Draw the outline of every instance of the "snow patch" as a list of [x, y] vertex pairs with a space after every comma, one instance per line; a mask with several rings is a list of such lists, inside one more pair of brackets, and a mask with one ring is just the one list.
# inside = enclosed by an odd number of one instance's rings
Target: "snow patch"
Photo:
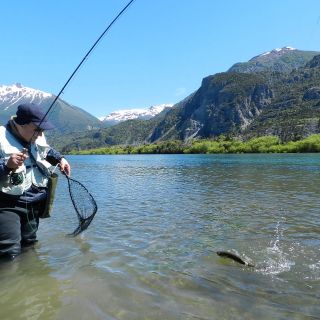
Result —
[[127, 109], [115, 111], [106, 116], [100, 117], [99, 116], [99, 120], [106, 122], [122, 122], [128, 120], [136, 119], [138, 118], [149, 119], [155, 116], [161, 112], [166, 108], [169, 108], [173, 106], [173, 104], [162, 104], [160, 105], [156, 105], [145, 109], [141, 108], [131, 109]]
[[52, 95], [48, 93], [38, 90], [23, 86], [21, 83], [17, 83], [10, 86], [4, 85], [0, 85], [0, 104], [6, 105], [5, 106], [4, 110], [6, 110], [10, 108], [13, 104], [15, 104], [20, 101], [28, 100], [29, 102], [33, 102], [37, 103], [42, 100], [46, 98], [50, 98]]
[[261, 58], [261, 56], [265, 56], [273, 53], [283, 53], [287, 51], [289, 51], [298, 50], [294, 48], [289, 46], [285, 46], [287, 47], [280, 48], [276, 48], [271, 51], [266, 52], [259, 55]]

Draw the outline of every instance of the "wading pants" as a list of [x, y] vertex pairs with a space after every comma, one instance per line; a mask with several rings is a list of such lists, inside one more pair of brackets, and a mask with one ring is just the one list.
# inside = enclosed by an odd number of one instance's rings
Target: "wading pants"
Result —
[[36, 242], [36, 233], [38, 229], [39, 222], [37, 206], [32, 205], [21, 207], [19, 205], [3, 207], [2, 208], [0, 203], [0, 256], [13, 259], [13, 258], [21, 253], [21, 247], [30, 245]]

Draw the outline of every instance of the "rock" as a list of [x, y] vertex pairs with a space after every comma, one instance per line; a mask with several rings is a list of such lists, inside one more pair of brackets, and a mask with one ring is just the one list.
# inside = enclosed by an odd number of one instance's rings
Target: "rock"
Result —
[[320, 99], [320, 87], [313, 87], [309, 89], [308, 89], [305, 93], [303, 97], [303, 100], [311, 100]]

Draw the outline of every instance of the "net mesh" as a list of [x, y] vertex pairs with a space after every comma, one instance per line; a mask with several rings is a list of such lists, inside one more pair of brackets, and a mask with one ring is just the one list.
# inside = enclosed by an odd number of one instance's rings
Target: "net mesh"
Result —
[[74, 207], [77, 214], [79, 223], [78, 226], [70, 235], [75, 236], [79, 234], [83, 231], [86, 230], [92, 221], [96, 213], [98, 208], [96, 202], [93, 197], [84, 185], [78, 181], [69, 177], [65, 175], [67, 179], [68, 183], [68, 187], [71, 199]]

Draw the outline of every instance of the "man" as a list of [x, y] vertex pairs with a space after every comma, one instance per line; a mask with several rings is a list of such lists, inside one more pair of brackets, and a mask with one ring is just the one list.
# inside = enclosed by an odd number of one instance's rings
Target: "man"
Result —
[[42, 131], [54, 128], [52, 124], [44, 118], [45, 113], [40, 106], [30, 103], [26, 103], [18, 106], [16, 116], [9, 121], [6, 126], [0, 126], [0, 257], [4, 257], [13, 259], [21, 253], [21, 247], [33, 244], [36, 240], [36, 234], [39, 223], [39, 218], [45, 209], [45, 205], [48, 194], [47, 183], [51, 173], [49, 169], [53, 166], [59, 166], [61, 171], [70, 176], [70, 166], [66, 159], [63, 158], [60, 153], [49, 147]]

